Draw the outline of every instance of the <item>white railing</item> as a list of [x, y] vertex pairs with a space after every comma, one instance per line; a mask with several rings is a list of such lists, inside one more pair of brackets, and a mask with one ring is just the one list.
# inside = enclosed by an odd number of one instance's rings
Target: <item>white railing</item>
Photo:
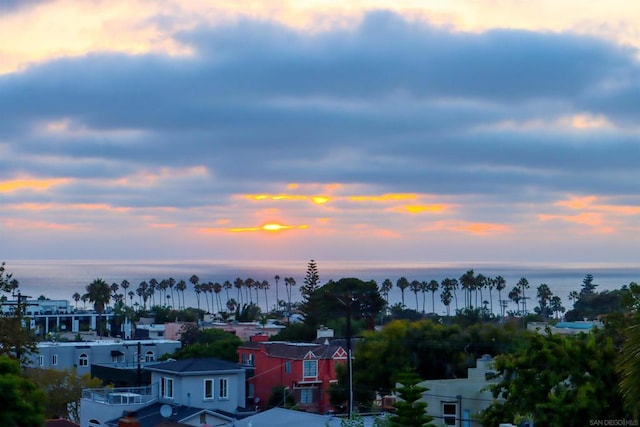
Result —
[[121, 405], [144, 404], [158, 399], [158, 383], [146, 386], [138, 387], [111, 387], [84, 389], [82, 392], [82, 398], [96, 402], [112, 405]]

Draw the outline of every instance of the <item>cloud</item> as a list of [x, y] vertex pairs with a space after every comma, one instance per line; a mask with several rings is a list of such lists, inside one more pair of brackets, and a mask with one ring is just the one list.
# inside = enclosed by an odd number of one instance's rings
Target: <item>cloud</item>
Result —
[[[189, 47], [190, 55], [134, 54], [99, 52], [52, 60], [0, 76], [0, 193], [4, 215], [15, 215], [27, 204], [51, 207], [51, 203], [104, 207], [105, 212], [126, 218], [131, 226], [171, 233], [202, 230], [260, 229], [267, 221], [292, 227], [290, 235], [302, 234], [299, 225], [335, 230], [347, 227], [349, 232], [401, 237], [448, 232], [475, 236], [510, 235], [531, 224], [588, 223], [607, 215], [558, 212], [555, 202], [566, 195], [633, 197], [640, 175], [635, 161], [640, 157], [637, 126], [640, 67], [634, 49], [588, 35], [503, 29], [466, 33], [381, 11], [366, 14], [359, 24], [314, 32], [299, 30], [273, 22], [243, 19], [174, 32], [174, 42]], [[84, 211], [81, 215], [34, 218], [36, 224], [116, 224], [114, 218]], [[412, 195], [411, 199], [388, 202], [390, 195]], [[246, 195], [282, 195], [282, 199], [250, 197]]]
[[28, 8], [32, 7], [36, 5], [44, 4], [52, 2], [54, 0], [0, 0], [0, 11], [9, 12], [15, 12], [19, 10]]

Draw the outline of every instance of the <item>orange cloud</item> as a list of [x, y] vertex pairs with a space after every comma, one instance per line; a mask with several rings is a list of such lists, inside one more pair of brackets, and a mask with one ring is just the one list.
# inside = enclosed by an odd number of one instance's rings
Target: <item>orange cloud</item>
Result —
[[400, 200], [412, 200], [417, 198], [417, 194], [406, 194], [401, 193], [397, 194], [386, 194], [378, 196], [353, 196], [349, 197], [349, 200], [359, 202], [365, 201], [384, 202]]
[[67, 231], [72, 230], [77, 230], [81, 228], [70, 224], [63, 224], [51, 222], [41, 221], [36, 221], [21, 219], [9, 219], [5, 221], [5, 227], [14, 229], [33, 230], [37, 229], [40, 230], [50, 230], [54, 231], [61, 230]]
[[42, 180], [34, 179], [19, 179], [0, 182], [0, 193], [3, 192], [7, 193], [25, 189], [40, 191], [46, 190], [53, 186], [63, 184], [70, 181], [70, 179], [62, 178], [58, 178], [56, 179], [46, 179]]
[[503, 234], [511, 231], [511, 227], [505, 224], [492, 223], [476, 222], [450, 221], [439, 221], [431, 225], [424, 228], [421, 231], [449, 231], [464, 232], [476, 235], [480, 235]]
[[592, 205], [597, 200], [596, 196], [588, 196], [582, 197], [572, 196], [567, 200], [563, 200], [555, 202], [554, 205], [558, 206], [565, 207], [572, 209], [584, 209]]
[[449, 208], [449, 206], [441, 204], [435, 204], [433, 205], [408, 205], [400, 206], [394, 209], [394, 211], [402, 212], [402, 213], [406, 212], [410, 214], [433, 213], [438, 213], [443, 211]]
[[287, 230], [296, 229], [306, 229], [309, 227], [306, 225], [285, 225], [277, 223], [267, 223], [260, 226], [246, 227], [241, 227], [221, 228], [211, 227], [200, 229], [204, 232], [231, 232], [235, 233], [242, 232], [269, 232], [269, 233]]

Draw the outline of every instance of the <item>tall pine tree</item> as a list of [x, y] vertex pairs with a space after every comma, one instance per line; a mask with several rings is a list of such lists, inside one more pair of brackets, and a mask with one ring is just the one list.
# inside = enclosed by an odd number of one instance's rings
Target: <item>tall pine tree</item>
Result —
[[395, 389], [400, 399], [394, 405], [396, 409], [395, 415], [390, 418], [391, 426], [404, 427], [414, 427], [433, 426], [432, 422], [433, 418], [426, 413], [427, 403], [419, 400], [422, 398], [422, 393], [429, 389], [418, 385], [421, 380], [419, 376], [413, 371], [406, 371], [399, 374], [398, 383], [401, 385]]

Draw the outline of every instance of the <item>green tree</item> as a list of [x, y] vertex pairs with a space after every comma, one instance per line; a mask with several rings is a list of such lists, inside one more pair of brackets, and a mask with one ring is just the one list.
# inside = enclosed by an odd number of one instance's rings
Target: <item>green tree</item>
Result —
[[[25, 326], [27, 323], [24, 314], [25, 303], [18, 292], [17, 306], [7, 315], [0, 315], [0, 353], [18, 359], [21, 364], [27, 364], [29, 354], [37, 351], [37, 346], [35, 334]], [[7, 273], [5, 269], [5, 264], [3, 261], [0, 265], [0, 291], [14, 294], [18, 290], [19, 284], [17, 280], [11, 279], [12, 275]]]
[[550, 301], [553, 295], [551, 290], [548, 285], [543, 283], [537, 287], [537, 296], [539, 305], [533, 309], [534, 311], [541, 316], [546, 319], [551, 317], [552, 311], [550, 305]]
[[306, 275], [304, 279], [304, 283], [300, 289], [301, 295], [303, 300], [301, 308], [305, 315], [305, 323], [314, 328], [318, 328], [321, 315], [318, 300], [314, 295], [320, 286], [319, 284], [320, 280], [317, 266], [315, 261], [313, 259], [308, 262]]
[[404, 308], [405, 304], [405, 300], [404, 295], [406, 288], [408, 288], [410, 284], [408, 280], [404, 277], [402, 277], [397, 280], [396, 285], [400, 290], [401, 294], [402, 305]]
[[178, 360], [192, 358], [206, 358], [213, 357], [234, 362], [238, 361], [237, 348], [242, 342], [237, 336], [225, 331], [217, 329], [207, 329], [199, 331], [195, 343], [182, 347], [174, 352], [171, 357]]
[[94, 308], [98, 315], [98, 335], [101, 336], [105, 333], [100, 331], [100, 327], [102, 322], [102, 315], [106, 306], [109, 302], [111, 298], [111, 290], [109, 284], [101, 279], [96, 279], [86, 286], [86, 293], [88, 300], [94, 304]]
[[627, 337], [622, 347], [620, 359], [617, 363], [617, 369], [620, 374], [620, 390], [625, 402], [625, 406], [633, 415], [636, 419], [640, 414], [640, 401], [637, 396], [640, 396], [640, 317], [636, 315], [626, 332]]
[[590, 420], [603, 419], [625, 419], [617, 386], [618, 380], [614, 369], [617, 352], [612, 339], [601, 330], [593, 333], [571, 336], [531, 333], [526, 334], [527, 339], [523, 347], [511, 353], [498, 356], [494, 359], [494, 366], [500, 381], [489, 387], [496, 399], [500, 395], [505, 401], [496, 401], [480, 415], [482, 425], [497, 425], [502, 422], [512, 422], [518, 414], [532, 414], [535, 424], [546, 426], [581, 426], [590, 425]]
[[34, 382], [22, 376], [19, 364], [14, 360], [5, 355], [0, 355], [0, 394], [1, 398], [0, 411], [0, 425], [10, 427], [41, 427], [44, 423], [44, 408], [45, 394], [37, 386]]
[[267, 404], [267, 409], [277, 407], [292, 408], [296, 405], [294, 397], [290, 391], [283, 386], [279, 385], [272, 388], [272, 392], [268, 399]]
[[589, 295], [594, 293], [596, 288], [598, 285], [593, 283], [594, 279], [593, 275], [587, 273], [583, 279], [582, 286], [580, 291], [580, 295]]
[[430, 422], [433, 418], [426, 413], [427, 403], [421, 400], [423, 392], [429, 389], [418, 385], [421, 381], [420, 377], [414, 372], [406, 371], [400, 374], [397, 382], [401, 385], [394, 390], [398, 393], [399, 400], [394, 405], [396, 412], [390, 419], [390, 425], [400, 427], [413, 427], [434, 426]]
[[82, 396], [82, 390], [85, 388], [94, 388], [102, 386], [102, 381], [97, 378], [93, 378], [88, 374], [78, 376], [76, 369], [64, 370], [31, 368], [26, 371], [26, 376], [34, 382], [46, 394], [45, 403], [45, 416], [50, 419], [57, 418], [67, 418], [79, 422], [80, 401]]
[[346, 318], [348, 308], [351, 314], [352, 319], [366, 321], [368, 329], [373, 329], [374, 325], [374, 320], [382, 311], [385, 306], [385, 300], [380, 294], [375, 280], [366, 282], [356, 278], [343, 278], [337, 281], [332, 280], [316, 290], [310, 298], [310, 302], [312, 302], [317, 309], [318, 320], [319, 324], [327, 325], [333, 320], [337, 318]]

